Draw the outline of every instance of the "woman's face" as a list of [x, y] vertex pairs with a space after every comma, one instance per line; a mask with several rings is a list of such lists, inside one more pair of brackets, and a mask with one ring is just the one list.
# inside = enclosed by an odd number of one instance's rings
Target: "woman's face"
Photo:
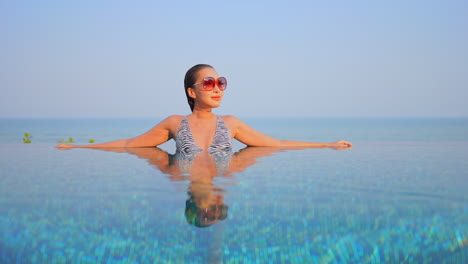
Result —
[[203, 85], [203, 80], [208, 77], [211, 77], [218, 81], [219, 76], [217, 72], [213, 68], [205, 67], [197, 72], [197, 78], [195, 83], [202, 83], [197, 85], [193, 85], [189, 90], [189, 96], [194, 98], [195, 104], [195, 109], [214, 108], [219, 107], [221, 103], [224, 93], [217, 85], [210, 91], [204, 90]]

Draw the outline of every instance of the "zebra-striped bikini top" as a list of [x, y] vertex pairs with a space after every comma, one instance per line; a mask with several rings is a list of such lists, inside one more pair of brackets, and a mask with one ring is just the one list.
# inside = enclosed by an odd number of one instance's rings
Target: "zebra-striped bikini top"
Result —
[[[189, 125], [188, 120], [186, 115], [181, 122], [177, 132], [177, 135], [175, 139], [176, 143], [177, 152], [181, 152], [183, 154], [196, 154], [204, 150], [198, 146], [194, 139], [191, 131]], [[229, 131], [221, 117], [217, 116], [216, 130], [212, 144], [208, 147], [207, 151], [210, 153], [222, 153], [228, 151], [229, 153], [232, 149], [232, 145], [231, 138]]]

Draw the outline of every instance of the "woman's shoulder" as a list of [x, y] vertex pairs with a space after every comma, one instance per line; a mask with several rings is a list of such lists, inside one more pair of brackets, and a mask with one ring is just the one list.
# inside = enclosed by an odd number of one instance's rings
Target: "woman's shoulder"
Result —
[[172, 128], [179, 125], [182, 120], [185, 117], [182, 115], [171, 115], [164, 119], [159, 123], [155, 126], [158, 127], [165, 127]]
[[243, 121], [240, 120], [240, 119], [233, 115], [223, 115], [225, 116], [220, 116], [226, 124], [227, 123], [236, 125], [234, 124], [238, 124]]
[[170, 115], [172, 116], [168, 116], [165, 120], [170, 121], [180, 121], [186, 116], [180, 115]]
[[226, 121], [231, 120], [238, 120], [238, 118], [233, 115], [221, 115], [223, 116], [219, 116], [224, 120]]

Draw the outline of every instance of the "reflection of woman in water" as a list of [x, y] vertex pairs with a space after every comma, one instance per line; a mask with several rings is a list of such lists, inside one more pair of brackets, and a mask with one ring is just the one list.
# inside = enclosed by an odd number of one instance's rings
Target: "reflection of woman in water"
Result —
[[178, 151], [187, 153], [192, 152], [209, 151], [207, 152], [231, 148], [231, 139], [234, 138], [249, 146], [290, 147], [296, 146], [344, 149], [352, 146], [352, 144], [342, 140], [331, 143], [318, 143], [275, 139], [263, 134], [252, 128], [234, 116], [216, 116], [211, 110], [220, 106], [227, 84], [226, 78], [220, 77], [212, 66], [204, 64], [194, 66], [187, 71], [184, 81], [186, 95], [192, 114], [186, 116], [174, 115], [167, 118], [145, 133], [132, 138], [97, 144], [83, 145], [59, 144], [58, 148], [64, 149], [80, 147], [87, 148], [130, 147], [152, 147], [157, 146], [171, 139], [175, 139]]
[[229, 169], [232, 151], [229, 149], [227, 150], [220, 150], [208, 152], [204, 151], [195, 155], [178, 150], [173, 157], [173, 166], [177, 166], [183, 174], [188, 176], [190, 183], [188, 190], [189, 197], [186, 202], [185, 215], [187, 222], [198, 227], [206, 227], [216, 223], [221, 220], [224, 220], [227, 216], [228, 206], [224, 204], [223, 190], [213, 183], [215, 176], [226, 176], [230, 174]]
[[189, 174], [190, 182], [190, 186], [188, 190], [189, 198], [186, 202], [185, 214], [187, 222], [198, 227], [207, 227], [227, 217], [228, 206], [224, 204], [222, 192], [224, 191], [213, 184], [213, 178], [217, 176], [223, 176], [229, 173], [229, 165], [232, 151], [228, 150], [219, 150], [212, 152], [202, 152], [194, 157], [178, 151], [175, 156], [176, 164], [184, 171]]
[[207, 227], [227, 218], [228, 212], [228, 207], [224, 202], [224, 190], [213, 183], [215, 177], [232, 177], [233, 173], [238, 173], [244, 171], [248, 167], [256, 163], [258, 158], [271, 155], [271, 154], [281, 150], [278, 148], [261, 148], [247, 147], [235, 153], [230, 151], [201, 152], [195, 155], [187, 155], [177, 151], [174, 156], [158, 148], [102, 148], [102, 150], [117, 152], [124, 152], [132, 154], [146, 160], [165, 174], [169, 175], [169, 179], [176, 182], [188, 180], [190, 184], [187, 190], [189, 197], [186, 201], [185, 216], [188, 223], [198, 227]]
[[[273, 153], [285, 149], [299, 149], [297, 148], [288, 148], [248, 147], [234, 153], [230, 150], [212, 151], [210, 154], [207, 150], [194, 155], [190, 154], [185, 154], [177, 150], [176, 155], [171, 155], [164, 151], [158, 148], [105, 148], [104, 150], [119, 152], [126, 152], [137, 156], [148, 161], [148, 163], [159, 169], [163, 173], [168, 175], [172, 181], [185, 181], [189, 180], [189, 186], [187, 190], [189, 197], [186, 201], [185, 205], [185, 217], [187, 222], [192, 225], [198, 227], [212, 227], [209, 229], [200, 229], [202, 236], [197, 236], [197, 240], [202, 241], [201, 246], [208, 252], [204, 263], [222, 263], [223, 255], [222, 247], [224, 238], [224, 234], [225, 222], [219, 222], [226, 219], [228, 215], [228, 207], [224, 202], [224, 192], [221, 187], [215, 185], [215, 177], [232, 177], [233, 173], [238, 173], [244, 171], [248, 167], [256, 163], [258, 158], [271, 155]], [[210, 237], [203, 239], [203, 234]]]
[[221, 220], [226, 219], [228, 211], [228, 206], [224, 204], [222, 190], [211, 184], [192, 182], [188, 191], [189, 197], [186, 202], [185, 215], [187, 222], [198, 227], [206, 227], [214, 224]]

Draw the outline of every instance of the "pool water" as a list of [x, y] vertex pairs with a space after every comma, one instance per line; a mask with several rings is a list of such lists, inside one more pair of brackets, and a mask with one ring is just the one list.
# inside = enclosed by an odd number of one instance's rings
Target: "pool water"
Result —
[[349, 150], [248, 148], [238, 145], [232, 153], [202, 153], [191, 157], [176, 155], [172, 145], [156, 148], [92, 150], [88, 149], [58, 150], [49, 142], [28, 144], [0, 143], [0, 263], [468, 263], [468, 141], [416, 140], [363, 140], [353, 142], [355, 146]]

